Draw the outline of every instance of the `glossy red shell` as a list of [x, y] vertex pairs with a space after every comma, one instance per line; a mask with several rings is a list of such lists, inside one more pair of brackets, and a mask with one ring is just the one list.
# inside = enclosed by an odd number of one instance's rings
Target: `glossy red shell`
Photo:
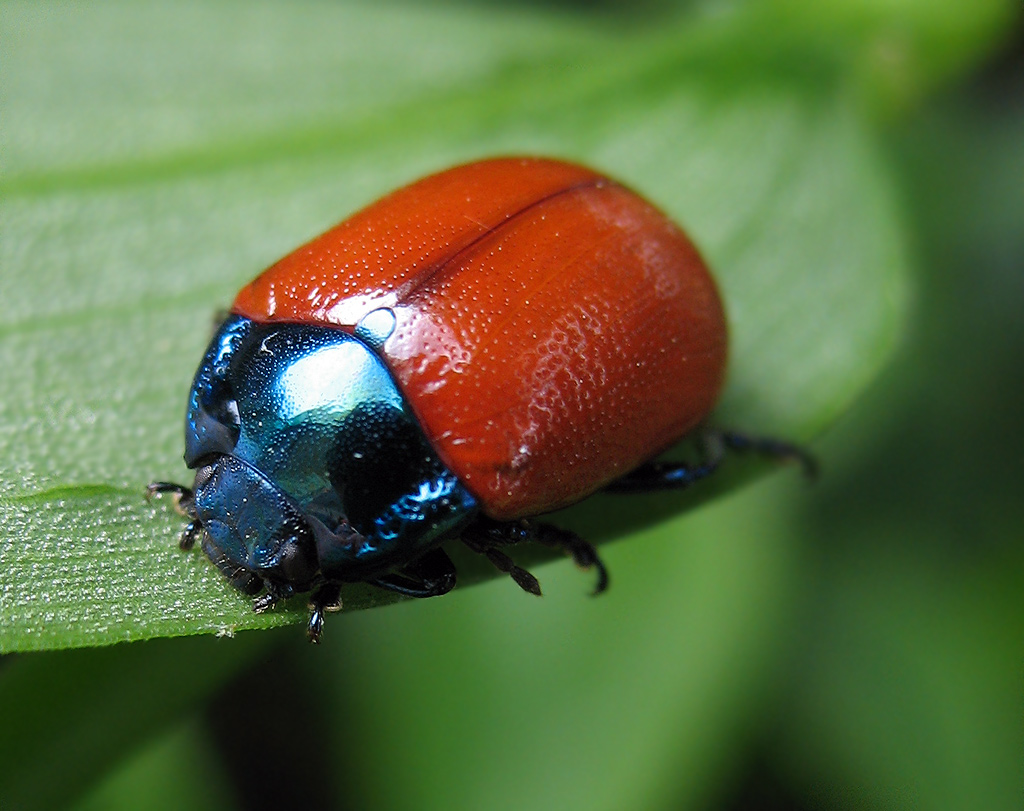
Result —
[[426, 178], [386, 196], [273, 265], [239, 293], [232, 311], [257, 321], [319, 324], [351, 331], [365, 314], [380, 307], [392, 308], [398, 325], [380, 350], [436, 451], [494, 519], [508, 519], [543, 513], [579, 500], [675, 443], [711, 411], [723, 381], [727, 345], [724, 316], [716, 287], [697, 251], [683, 233], [660, 212], [630, 190], [584, 167], [544, 159], [496, 159], [465, 165]]

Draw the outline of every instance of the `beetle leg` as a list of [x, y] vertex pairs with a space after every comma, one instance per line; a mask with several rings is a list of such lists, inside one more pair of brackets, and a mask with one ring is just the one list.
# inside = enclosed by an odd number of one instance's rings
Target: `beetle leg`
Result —
[[179, 548], [185, 551], [191, 550], [196, 541], [201, 535], [202, 531], [202, 527], [197, 519], [188, 523], [182, 531], [179, 542]]
[[[290, 598], [295, 592], [291, 585], [265, 580], [257, 581], [257, 591], [260, 584], [266, 591], [252, 603], [254, 613], [261, 614], [273, 608], [279, 600]], [[238, 567], [241, 571], [250, 573], [252, 577], [256, 577], [255, 573], [243, 567]]]
[[202, 531], [202, 526], [196, 509], [194, 491], [187, 487], [175, 483], [158, 481], [149, 483], [146, 489], [146, 500], [151, 500], [153, 496], [165, 493], [173, 493], [176, 511], [190, 519], [180, 535], [179, 548], [185, 551], [190, 550], [201, 535]]
[[727, 452], [732, 451], [741, 453], [748, 452], [783, 461], [793, 460], [799, 463], [808, 479], [817, 476], [817, 462], [808, 452], [796, 445], [769, 438], [753, 437], [738, 433], [711, 429], [705, 429], [699, 437], [702, 448], [702, 461], [696, 464], [684, 462], [648, 462], [606, 486], [605, 491], [617, 493], [639, 493], [673, 489], [682, 489], [714, 473], [721, 464]]
[[609, 581], [608, 572], [593, 546], [575, 533], [547, 524], [523, 520], [511, 522], [495, 522], [481, 519], [463, 534], [462, 540], [472, 550], [485, 555], [501, 571], [509, 574], [521, 588], [530, 593], [540, 595], [540, 585], [532, 574], [513, 563], [509, 557], [495, 548], [525, 542], [534, 542], [558, 549], [569, 555], [581, 569], [596, 568], [598, 577], [593, 594], [598, 594], [607, 589]]
[[194, 493], [192, 489], [176, 483], [159, 481], [155, 481], [147, 485], [145, 495], [148, 502], [153, 496], [165, 493], [171, 493], [174, 497], [175, 508], [180, 513], [190, 518], [195, 518], [194, 501]]
[[340, 594], [340, 584], [336, 582], [329, 582], [321, 585], [312, 595], [309, 605], [311, 612], [307, 627], [307, 636], [311, 644], [319, 644], [322, 636], [325, 614], [329, 612], [336, 612], [342, 610], [342, 604]]
[[256, 599], [253, 604], [253, 609], [254, 613], [261, 614], [271, 609], [275, 604], [277, 602], [278, 596], [270, 591], [268, 591]]
[[607, 590], [609, 583], [609, 574], [593, 545], [575, 533], [545, 523], [531, 524], [532, 534], [529, 540], [560, 550], [571, 557], [578, 567], [585, 570], [596, 568], [597, 580], [592, 594], [596, 596]]
[[719, 434], [726, 449], [738, 452], [749, 452], [783, 461], [794, 461], [800, 465], [804, 476], [813, 480], [819, 475], [819, 465], [816, 458], [805, 449], [797, 445], [784, 441], [763, 437], [755, 437], [740, 433], [721, 430]]
[[429, 551], [413, 562], [397, 570], [367, 582], [373, 585], [411, 597], [424, 598], [443, 595], [456, 586], [456, 573], [454, 565], [446, 553], [440, 547]]
[[640, 493], [672, 489], [682, 489], [714, 473], [720, 465], [724, 456], [725, 444], [720, 433], [702, 435], [702, 459], [701, 463], [650, 461], [608, 484], [604, 489], [609, 492], [618, 493]]
[[146, 486], [146, 496], [148, 500], [154, 495], [170, 492], [176, 495], [180, 498], [186, 496], [191, 496], [192, 492], [190, 488], [171, 482], [155, 481]]
[[505, 542], [487, 538], [485, 534], [477, 536], [467, 533], [462, 536], [463, 543], [471, 550], [486, 557], [499, 571], [509, 575], [524, 591], [537, 596], [542, 596], [540, 584], [536, 577], [524, 568], [520, 567], [506, 554], [495, 548], [495, 544], [500, 544]]

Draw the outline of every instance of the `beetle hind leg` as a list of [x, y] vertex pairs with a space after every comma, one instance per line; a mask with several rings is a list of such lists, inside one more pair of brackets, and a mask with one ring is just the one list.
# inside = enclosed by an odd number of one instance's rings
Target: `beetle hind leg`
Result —
[[719, 434], [724, 447], [728, 450], [741, 453], [753, 453], [782, 461], [792, 461], [798, 463], [805, 477], [812, 480], [819, 475], [819, 465], [817, 459], [803, 447], [786, 441], [765, 437], [751, 436], [737, 432], [721, 431]]
[[795, 444], [770, 438], [750, 436], [745, 434], [708, 428], [699, 432], [698, 438], [701, 449], [701, 460], [694, 464], [687, 462], [648, 462], [607, 485], [605, 491], [615, 493], [642, 493], [685, 488], [715, 473], [729, 452], [750, 453], [781, 461], [795, 461], [800, 465], [805, 476], [812, 479], [817, 476], [818, 468], [817, 461], [809, 452]]

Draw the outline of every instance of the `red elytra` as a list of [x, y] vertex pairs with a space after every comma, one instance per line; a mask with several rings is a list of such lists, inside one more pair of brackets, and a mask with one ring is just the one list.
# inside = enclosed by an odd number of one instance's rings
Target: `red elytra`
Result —
[[438, 455], [480, 501], [484, 512], [499, 521], [543, 513], [576, 502], [677, 442], [712, 410], [723, 382], [727, 350], [725, 319], [716, 286], [696, 249], [680, 229], [637, 194], [585, 167], [548, 159], [508, 158], [480, 161], [435, 174], [384, 197], [271, 266], [237, 295], [232, 311], [258, 322], [317, 324], [351, 332], [367, 313], [385, 306], [394, 312], [397, 327], [379, 350]]

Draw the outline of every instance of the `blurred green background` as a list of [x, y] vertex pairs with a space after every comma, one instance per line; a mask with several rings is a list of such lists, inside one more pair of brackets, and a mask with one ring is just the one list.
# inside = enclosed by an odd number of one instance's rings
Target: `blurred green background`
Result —
[[[1019, 3], [878, 0], [606, 4], [602, 3], [9, 3], [0, 6], [3, 189], [0, 207], [0, 653], [0, 808], [316, 808], [1019, 809], [1024, 792], [1024, 546], [1021, 541], [1024, 386], [1024, 28]], [[826, 472], [813, 488], [786, 470], [738, 490], [739, 478], [676, 502], [597, 500], [561, 518], [601, 539], [614, 586], [600, 601], [583, 597], [591, 581], [564, 562], [537, 567], [546, 598], [531, 601], [503, 578], [436, 599], [332, 616], [320, 649], [304, 644], [301, 602], [257, 618], [200, 557], [175, 550], [176, 516], [139, 498], [149, 478], [181, 478], [181, 403], [216, 309], [257, 269], [389, 188], [456, 161], [502, 152], [550, 153], [588, 162], [628, 181], [685, 223], [720, 273], [733, 329], [733, 365], [722, 420], [814, 442]], [[363, 608], [374, 596], [355, 592], [348, 604]]]

